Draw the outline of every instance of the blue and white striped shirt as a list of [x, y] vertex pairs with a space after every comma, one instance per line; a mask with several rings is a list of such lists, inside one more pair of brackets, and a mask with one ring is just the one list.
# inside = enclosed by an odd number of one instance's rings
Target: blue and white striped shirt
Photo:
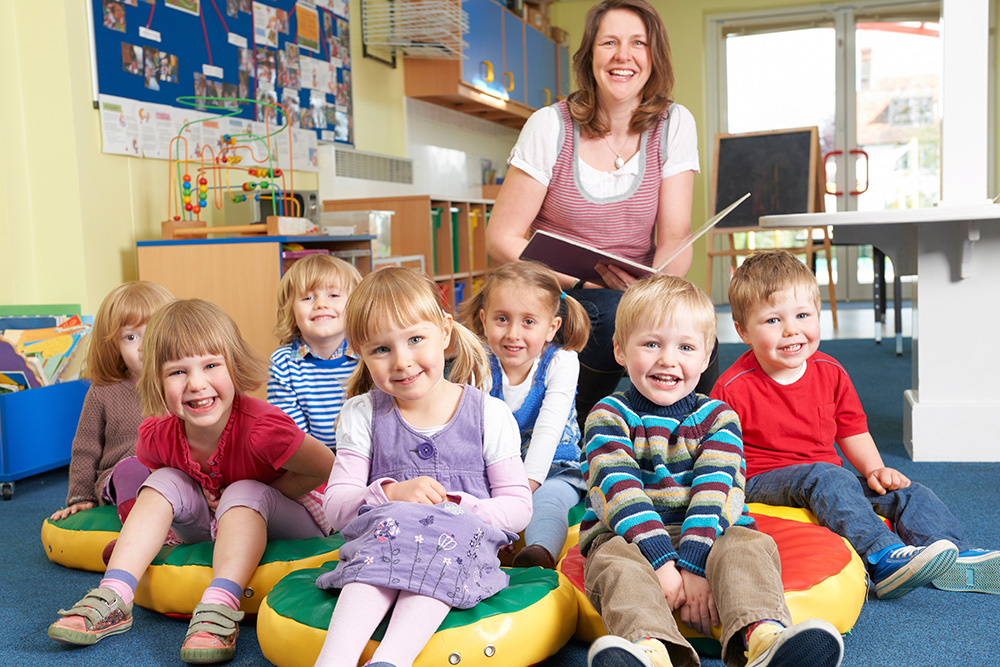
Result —
[[345, 341], [331, 359], [321, 359], [313, 354], [306, 343], [297, 338], [291, 344], [279, 347], [271, 356], [267, 386], [267, 400], [290, 416], [301, 429], [332, 449], [336, 448], [335, 423], [345, 399], [345, 384], [359, 362]]

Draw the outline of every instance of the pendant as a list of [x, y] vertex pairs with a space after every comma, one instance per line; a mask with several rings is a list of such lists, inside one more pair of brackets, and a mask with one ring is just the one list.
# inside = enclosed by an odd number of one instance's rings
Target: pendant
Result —
[[615, 160], [614, 164], [615, 164], [616, 169], [620, 169], [624, 166], [625, 162], [619, 155]]

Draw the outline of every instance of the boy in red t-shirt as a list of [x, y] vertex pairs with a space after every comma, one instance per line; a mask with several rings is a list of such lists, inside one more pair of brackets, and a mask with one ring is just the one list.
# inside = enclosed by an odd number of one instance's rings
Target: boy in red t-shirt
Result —
[[[1000, 594], [1000, 552], [970, 548], [960, 524], [933, 492], [884, 464], [869, 430], [858, 396], [843, 366], [820, 350], [820, 296], [817, 282], [807, 267], [786, 251], [762, 251], [748, 257], [735, 273], [728, 291], [736, 331], [750, 348], [719, 379], [710, 395], [729, 404], [737, 413], [742, 424], [747, 471], [746, 501], [808, 508], [816, 515], [819, 523], [847, 539], [864, 560], [879, 598], [898, 598], [930, 582], [939, 589]], [[860, 475], [843, 468], [835, 444]], [[895, 533], [886, 526], [881, 517], [891, 520]]]

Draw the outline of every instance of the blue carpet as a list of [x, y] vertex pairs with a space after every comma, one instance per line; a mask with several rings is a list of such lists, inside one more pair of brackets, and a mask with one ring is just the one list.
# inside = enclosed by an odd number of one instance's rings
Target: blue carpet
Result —
[[[0, 593], [3, 622], [0, 626], [0, 650], [8, 665], [69, 665], [84, 667], [104, 667], [108, 665], [180, 665], [179, 650], [187, 625], [136, 607], [134, 628], [123, 636], [112, 637], [90, 648], [75, 648], [53, 642], [45, 634], [46, 626], [56, 618], [55, 610], [72, 604], [99, 581], [99, 575], [68, 570], [49, 562], [42, 551], [39, 534], [43, 519], [64, 503], [67, 481], [66, 468], [18, 481], [13, 501], [0, 502], [0, 521], [4, 539], [0, 547], [0, 567], [5, 574]], [[980, 667], [996, 664], [1000, 648], [1000, 633], [995, 625], [1000, 616], [1000, 596], [948, 593], [925, 588], [898, 600], [884, 601], [873, 599], [866, 603], [852, 633], [845, 640], [845, 667], [937, 667], [941, 666]], [[869, 417], [869, 425], [887, 465], [900, 469], [904, 474], [933, 488], [959, 519], [974, 543], [986, 547], [1000, 547], [996, 515], [1000, 502], [1000, 464], [914, 463], [907, 458], [902, 443], [902, 393], [910, 384], [909, 339], [903, 357], [895, 357], [892, 345], [878, 345], [866, 340], [824, 342], [820, 348], [840, 360], [851, 373]], [[233, 666], [262, 666], [270, 664], [259, 652], [253, 623], [243, 624]], [[546, 667], [584, 667], [587, 646], [573, 640], [545, 663]], [[720, 345], [721, 365], [724, 370], [745, 348], [739, 344]], [[704, 659], [705, 667], [721, 667], [720, 660]], [[956, 437], [961, 437], [961, 426], [956, 424]]]

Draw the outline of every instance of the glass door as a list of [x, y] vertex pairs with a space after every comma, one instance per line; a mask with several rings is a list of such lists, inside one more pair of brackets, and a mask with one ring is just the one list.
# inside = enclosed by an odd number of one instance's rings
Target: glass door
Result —
[[[933, 205], [939, 199], [941, 54], [938, 24], [939, 4], [883, 1], [817, 7], [710, 18], [709, 38], [715, 40], [719, 116], [712, 125], [721, 132], [735, 133], [818, 126], [827, 179], [826, 211], [872, 210]], [[833, 269], [838, 301], [872, 299], [873, 265], [871, 246], [837, 246]], [[757, 248], [792, 244], [791, 232], [758, 232], [738, 235], [737, 247]], [[821, 285], [828, 283], [825, 255], [817, 255], [816, 275]], [[716, 262], [713, 285], [724, 285], [728, 263]], [[892, 280], [891, 262], [885, 263], [888, 285]], [[909, 297], [909, 286], [904, 284], [904, 298]]]

